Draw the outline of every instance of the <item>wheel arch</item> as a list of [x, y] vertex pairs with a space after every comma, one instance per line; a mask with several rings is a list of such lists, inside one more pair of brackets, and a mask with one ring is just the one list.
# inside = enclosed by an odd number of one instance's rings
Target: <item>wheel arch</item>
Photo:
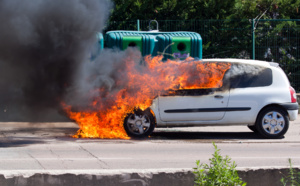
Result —
[[152, 116], [154, 120], [155, 126], [156, 128], [157, 126], [157, 124], [155, 112], [150, 108], [152, 107], [147, 107], [149, 108], [145, 109], [145, 111], [149, 112]]
[[258, 118], [262, 111], [270, 107], [277, 107], [283, 110], [287, 115], [289, 118], [289, 115], [287, 111], [282, 105], [274, 103], [270, 104], [269, 104], [263, 107], [258, 113], [256, 117], [255, 124], [257, 122]]

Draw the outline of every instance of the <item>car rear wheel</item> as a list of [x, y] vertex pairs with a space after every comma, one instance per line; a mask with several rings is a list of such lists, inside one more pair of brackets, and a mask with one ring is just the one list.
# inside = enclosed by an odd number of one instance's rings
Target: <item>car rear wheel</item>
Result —
[[283, 136], [287, 131], [289, 127], [289, 120], [286, 112], [282, 109], [278, 107], [268, 107], [261, 111], [257, 119], [256, 123], [256, 127], [259, 133], [266, 138], [276, 139], [280, 138], [284, 137]]
[[137, 109], [132, 113], [128, 114], [126, 118], [124, 120], [124, 128], [128, 135], [128, 136], [133, 137], [139, 138], [148, 137], [153, 131], [155, 127], [155, 123], [154, 118], [152, 114], [149, 109], [148, 109], [144, 111]]

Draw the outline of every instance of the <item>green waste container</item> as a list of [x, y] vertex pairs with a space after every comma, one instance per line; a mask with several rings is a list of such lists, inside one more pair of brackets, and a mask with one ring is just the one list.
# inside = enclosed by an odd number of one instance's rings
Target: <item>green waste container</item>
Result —
[[200, 59], [202, 59], [202, 39], [200, 35], [200, 34], [193, 32], [167, 32], [164, 34], [162, 34], [157, 37], [158, 53], [163, 53], [164, 55], [164, 59], [170, 58], [173, 59], [180, 59], [182, 60], [188, 57], [192, 57]]
[[123, 38], [122, 45], [122, 49], [124, 50], [128, 48], [129, 47], [138, 47], [138, 48], [142, 53], [143, 44], [142, 40], [142, 36], [124, 36]]
[[117, 48], [121, 50], [125, 50], [129, 47], [137, 47], [141, 52], [142, 56], [150, 55], [152, 54], [155, 46], [155, 37], [151, 35], [143, 34], [142, 32], [134, 31], [111, 31], [106, 33], [105, 38], [105, 43], [106, 47], [111, 48]]
[[184, 59], [190, 56], [196, 58], [202, 59], [202, 39], [199, 33], [191, 32], [156, 32], [148, 31], [150, 32], [140, 31], [111, 31], [106, 33], [105, 38], [105, 43], [108, 48], [118, 48], [123, 51], [129, 47], [138, 47], [141, 52], [143, 56], [151, 54], [153, 56], [164, 54], [165, 58], [163, 59], [169, 58]]
[[172, 44], [173, 42], [172, 49], [172, 53], [174, 58], [184, 59], [190, 56], [191, 52], [191, 38], [189, 37], [172, 37]]

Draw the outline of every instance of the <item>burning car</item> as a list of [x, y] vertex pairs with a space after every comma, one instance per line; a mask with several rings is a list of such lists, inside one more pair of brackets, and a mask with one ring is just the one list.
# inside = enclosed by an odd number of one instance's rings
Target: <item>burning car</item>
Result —
[[[152, 104], [147, 110], [136, 109], [125, 117], [123, 126], [126, 132], [130, 137], [145, 137], [150, 135], [153, 131], [155, 127], [177, 127], [200, 126], [217, 126], [240, 125], [248, 126], [251, 130], [260, 134], [266, 138], [282, 138], [289, 128], [289, 121], [296, 120], [298, 113], [298, 105], [295, 90], [292, 88], [288, 79], [284, 72], [277, 63], [272, 63], [254, 60], [232, 59], [206, 59], [201, 61], [204, 64], [211, 64], [225, 66], [224, 73], [216, 74], [222, 79], [205, 79], [208, 81], [216, 81], [214, 82], [206, 82], [204, 87], [188, 87], [169, 90], [153, 99]], [[213, 73], [220, 73], [220, 71], [210, 72]]]

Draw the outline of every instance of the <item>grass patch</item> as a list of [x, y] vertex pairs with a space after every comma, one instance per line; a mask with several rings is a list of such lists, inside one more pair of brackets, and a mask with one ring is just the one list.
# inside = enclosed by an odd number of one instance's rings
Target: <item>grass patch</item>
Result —
[[300, 170], [299, 172], [292, 167], [292, 163], [290, 158], [289, 161], [290, 168], [289, 169], [289, 173], [288, 175], [281, 178], [281, 180], [280, 180], [283, 185], [284, 186], [288, 185], [293, 186], [300, 186]]

